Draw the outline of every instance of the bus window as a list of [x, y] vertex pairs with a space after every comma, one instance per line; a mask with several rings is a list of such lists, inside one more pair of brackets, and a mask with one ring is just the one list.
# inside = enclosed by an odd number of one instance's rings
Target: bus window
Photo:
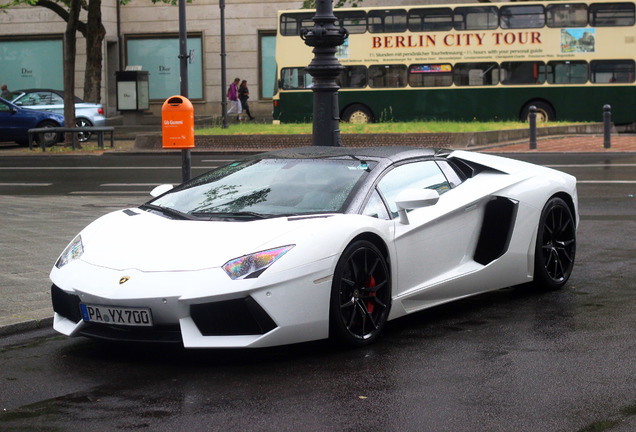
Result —
[[281, 35], [286, 36], [299, 36], [301, 28], [312, 28], [314, 24], [312, 19], [315, 14], [309, 13], [299, 13], [294, 14], [282, 14], [280, 20], [280, 31]]
[[545, 18], [544, 7], [540, 5], [534, 5], [532, 6], [502, 6], [500, 9], [500, 27], [506, 29], [533, 28], [542, 28], [545, 24]]
[[345, 66], [345, 68], [339, 75], [336, 80], [336, 83], [342, 88], [362, 88], [366, 87], [367, 83], [367, 68], [364, 66]]
[[452, 85], [452, 68], [450, 64], [417, 64], [409, 66], [409, 85], [413, 87], [440, 87]]
[[454, 9], [454, 28], [457, 30], [475, 30], [496, 29], [498, 26], [498, 11], [496, 6], [481, 6], [479, 7], [458, 7]]
[[338, 19], [335, 25], [341, 27], [345, 27], [350, 34], [359, 34], [367, 32], [367, 17], [365, 11], [348, 11], [344, 12], [340, 11], [335, 11], [334, 14]]
[[496, 85], [499, 81], [499, 68], [497, 63], [493, 62], [485, 62], [481, 63], [459, 63], [455, 64], [453, 74], [455, 86], [473, 86]]
[[547, 6], [546, 15], [546, 22], [549, 27], [585, 27], [587, 24], [587, 6], [584, 4], [552, 4]]
[[281, 71], [281, 77], [279, 85], [281, 89], [290, 90], [310, 88], [313, 86], [313, 77], [307, 72], [306, 72], [304, 67], [298, 67], [294, 68], [283, 68]]
[[584, 61], [550, 61], [548, 63], [546, 72], [547, 78], [547, 82], [550, 84], [582, 84], [587, 82], [588, 78], [588, 64]]
[[501, 83], [505, 85], [534, 84], [543, 84], [545, 81], [545, 64], [542, 62], [526, 61], [528, 62], [501, 62]]
[[402, 32], [406, 31], [407, 25], [407, 16], [405, 10], [373, 10], [368, 12], [368, 28], [371, 33]]
[[369, 86], [375, 88], [398, 87], [406, 87], [407, 68], [406, 65], [373, 65], [369, 67]]
[[591, 61], [590, 65], [591, 77], [591, 83], [634, 83], [635, 64], [635, 60], [600, 60], [598, 61]]
[[635, 22], [635, 7], [633, 3], [607, 3], [603, 4], [591, 4], [589, 8], [589, 22], [592, 27], [611, 26], [632, 26]]
[[453, 20], [451, 8], [431, 8], [427, 9], [410, 9], [408, 17], [408, 29], [413, 32], [428, 31], [447, 31], [452, 29]]

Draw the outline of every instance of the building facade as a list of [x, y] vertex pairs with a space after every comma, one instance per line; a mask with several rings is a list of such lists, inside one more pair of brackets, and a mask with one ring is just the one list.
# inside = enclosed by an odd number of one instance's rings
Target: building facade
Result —
[[[180, 92], [179, 61], [179, 22], [178, 7], [160, 3], [154, 4], [149, 0], [133, 0], [122, 6], [116, 0], [102, 0], [102, 19], [106, 32], [102, 48], [103, 57], [101, 101], [108, 117], [117, 116], [116, 72], [131, 67], [149, 71], [149, 83], [150, 113], [160, 114], [163, 100]], [[258, 116], [269, 116], [271, 112], [271, 98], [275, 91], [275, 41], [278, 10], [299, 9], [303, 2], [298, 0], [277, 1], [226, 0], [224, 10], [227, 86], [236, 77], [247, 80], [250, 91], [250, 109]], [[45, 7], [15, 6], [0, 14], [0, 82], [7, 84], [11, 90], [23, 88], [63, 88], [63, 37], [67, 22]], [[188, 66], [189, 96], [194, 105], [196, 117], [217, 116], [221, 114], [221, 103], [224, 92], [221, 69], [221, 9], [218, 0], [192, 0], [186, 7], [188, 46], [191, 62]], [[75, 67], [76, 95], [83, 98], [86, 45], [83, 36], [77, 32], [77, 55]], [[395, 0], [390, 2], [392, 6], [432, 3], [428, 1]], [[387, 1], [364, 0], [363, 6], [387, 5]], [[86, 21], [86, 11], [82, 11], [81, 20]]]

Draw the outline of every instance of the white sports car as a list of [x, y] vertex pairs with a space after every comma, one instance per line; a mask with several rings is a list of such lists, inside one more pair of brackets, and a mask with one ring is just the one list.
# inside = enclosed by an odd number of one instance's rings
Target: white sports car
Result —
[[467, 151], [402, 148], [356, 148], [311, 147], [260, 154], [216, 169], [177, 187], [160, 186], [153, 191], [154, 199], [143, 205], [107, 214], [86, 227], [68, 246], [51, 270], [54, 328], [63, 334], [112, 340], [177, 342], [187, 347], [263, 347], [329, 338], [354, 346], [368, 344], [377, 338], [388, 320], [460, 298], [519, 284], [556, 290], [567, 282], [574, 264], [578, 220], [576, 179], [568, 174], [519, 161]]

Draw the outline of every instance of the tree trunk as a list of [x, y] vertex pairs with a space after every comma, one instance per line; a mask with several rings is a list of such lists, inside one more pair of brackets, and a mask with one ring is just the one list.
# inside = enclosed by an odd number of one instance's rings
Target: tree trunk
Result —
[[[63, 62], [64, 88], [64, 109], [65, 127], [75, 127], [75, 95], [74, 91], [75, 83], [76, 36], [76, 34], [81, 6], [80, 0], [70, 0], [69, 18], [64, 36], [64, 58]], [[65, 139], [65, 145], [70, 146], [72, 142], [72, 134], [66, 134]]]
[[104, 36], [106, 32], [102, 23], [101, 6], [101, 0], [89, 0], [88, 6], [87, 27], [90, 30], [85, 33], [86, 41], [86, 50], [87, 54], [84, 84], [84, 100], [88, 102], [100, 103], [101, 99], [101, 88], [103, 53], [102, 54]]

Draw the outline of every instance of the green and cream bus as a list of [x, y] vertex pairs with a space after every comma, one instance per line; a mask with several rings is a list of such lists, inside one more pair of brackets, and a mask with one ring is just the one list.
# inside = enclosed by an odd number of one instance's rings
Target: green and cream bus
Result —
[[[336, 55], [344, 68], [338, 79], [340, 119], [351, 122], [429, 120], [474, 120], [481, 121], [526, 119], [531, 105], [536, 105], [539, 120], [602, 121], [604, 104], [612, 105], [612, 120], [616, 123], [636, 123], [636, 94], [635, 71], [636, 47], [635, 3], [599, 0], [590, 2], [546, 2], [450, 4], [403, 7], [335, 9], [336, 24], [348, 30], [349, 36]], [[312, 115], [312, 77], [304, 70], [314, 56], [300, 37], [301, 29], [313, 27], [313, 10], [279, 11], [276, 50], [278, 90], [274, 97], [274, 119], [284, 122], [310, 122]]]

